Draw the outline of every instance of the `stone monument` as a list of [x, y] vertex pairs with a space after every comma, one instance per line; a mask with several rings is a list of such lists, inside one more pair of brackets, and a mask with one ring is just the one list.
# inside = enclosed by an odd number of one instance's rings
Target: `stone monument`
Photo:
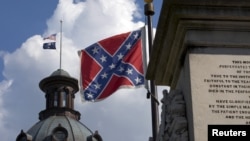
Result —
[[[250, 42], [250, 1], [244, 0], [211, 0], [207, 1], [203, 0], [165, 0], [162, 7], [152, 52], [150, 56], [149, 66], [146, 75], [147, 79], [154, 80], [157, 85], [168, 85], [171, 89], [169, 94], [165, 92], [163, 101], [163, 112], [159, 135], [158, 141], [182, 141], [186, 140], [193, 141], [208, 141], [208, 125], [232, 125], [236, 124], [245, 125], [250, 124]], [[172, 103], [173, 95], [182, 95], [185, 103], [185, 114], [180, 115], [178, 120], [169, 120], [179, 110], [178, 107], [181, 103], [180, 101], [173, 105], [167, 103]], [[187, 130], [182, 130], [184, 134], [180, 134], [181, 129], [185, 129], [185, 117], [186, 119]], [[173, 107], [175, 111], [170, 111], [165, 109]], [[173, 125], [174, 122], [182, 125]], [[173, 130], [177, 134], [172, 133]], [[174, 130], [176, 128], [180, 130]], [[188, 132], [186, 136], [185, 132]]]

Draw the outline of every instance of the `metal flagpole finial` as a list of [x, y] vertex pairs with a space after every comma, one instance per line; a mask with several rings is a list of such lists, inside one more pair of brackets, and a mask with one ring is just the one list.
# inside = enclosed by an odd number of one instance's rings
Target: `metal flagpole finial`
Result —
[[152, 0], [144, 0], [145, 3], [152, 3], [154, 1]]
[[144, 8], [144, 14], [148, 16], [150, 16], [154, 15], [155, 12], [154, 11], [153, 0], [144, 0], [145, 3]]

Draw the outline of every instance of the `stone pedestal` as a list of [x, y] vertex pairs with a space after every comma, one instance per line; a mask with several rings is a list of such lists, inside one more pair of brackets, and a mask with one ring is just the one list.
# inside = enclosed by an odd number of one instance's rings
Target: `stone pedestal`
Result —
[[[171, 91], [179, 91], [183, 95], [186, 107], [186, 115], [188, 127], [188, 140], [193, 141], [207, 141], [207, 131], [208, 125], [233, 124], [250, 124], [250, 68], [250, 1], [244, 0], [211, 0], [207, 1], [201, 0], [168, 0], [164, 1], [155, 38], [154, 44], [146, 77], [151, 80], [155, 80], [155, 83], [159, 85], [167, 85], [171, 87]], [[165, 141], [169, 141], [170, 137]]]

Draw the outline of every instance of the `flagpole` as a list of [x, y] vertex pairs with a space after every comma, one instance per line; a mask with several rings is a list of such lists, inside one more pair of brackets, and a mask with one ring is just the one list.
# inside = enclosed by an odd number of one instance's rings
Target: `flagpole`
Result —
[[60, 65], [59, 69], [61, 70], [62, 58], [62, 22], [64, 21], [60, 20]]
[[[150, 82], [150, 89], [151, 103], [151, 107], [152, 125], [152, 138], [150, 138], [150, 141], [156, 141], [157, 136], [158, 132], [159, 124], [159, 117], [158, 104], [159, 104], [158, 100], [158, 96], [156, 91], [156, 87], [154, 82], [152, 79]], [[148, 31], [148, 41], [149, 49], [148, 47], [149, 53], [149, 57], [152, 50], [153, 41], [152, 34], [152, 15], [154, 15], [153, 0], [144, 0], [145, 4], [144, 9], [144, 13], [147, 17]]]

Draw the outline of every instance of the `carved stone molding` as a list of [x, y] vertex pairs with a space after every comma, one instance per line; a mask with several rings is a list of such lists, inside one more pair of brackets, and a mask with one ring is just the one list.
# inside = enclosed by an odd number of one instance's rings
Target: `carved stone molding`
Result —
[[169, 94], [166, 89], [163, 92], [163, 99], [160, 101], [164, 104], [162, 104], [161, 123], [160, 127], [157, 141], [188, 141], [188, 127], [186, 115], [186, 105], [184, 100], [183, 93], [179, 90], [172, 90]]

